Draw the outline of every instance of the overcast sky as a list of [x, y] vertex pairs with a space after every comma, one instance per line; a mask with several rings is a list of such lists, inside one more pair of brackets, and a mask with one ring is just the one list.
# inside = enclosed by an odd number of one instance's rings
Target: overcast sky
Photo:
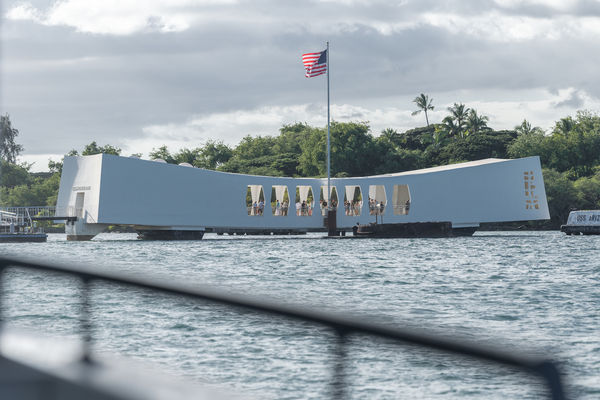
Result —
[[400, 131], [425, 125], [424, 115], [410, 116], [415, 109], [412, 99], [424, 92], [434, 99], [435, 110], [429, 120], [439, 123], [453, 102], [462, 102], [490, 118], [489, 125], [496, 129], [512, 128], [525, 118], [547, 130], [555, 121], [580, 109], [600, 110], [600, 0], [479, 0], [459, 1], [249, 0], [39, 0], [21, 1], [5, 0], [2, 7], [0, 78], [1, 114], [8, 113], [20, 134], [18, 141], [26, 147], [21, 161], [36, 162], [32, 170], [46, 170], [49, 157], [57, 160], [72, 148], [80, 150], [90, 141], [122, 147], [124, 155], [139, 152], [144, 154], [166, 143], [171, 150], [198, 146], [211, 138], [233, 145], [246, 135], [276, 135], [282, 124], [304, 122], [318, 126], [326, 126], [326, 77], [305, 78], [300, 54], [324, 50], [326, 41], [330, 41], [331, 116], [338, 121], [369, 121], [374, 135], [389, 127]]

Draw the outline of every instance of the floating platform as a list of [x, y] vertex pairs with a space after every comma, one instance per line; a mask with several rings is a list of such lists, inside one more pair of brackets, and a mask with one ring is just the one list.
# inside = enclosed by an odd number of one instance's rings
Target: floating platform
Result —
[[451, 222], [419, 222], [415, 223], [393, 224], [381, 224], [371, 223], [367, 225], [358, 225], [353, 231], [355, 237], [390, 238], [437, 238], [467, 236], [472, 236], [477, 228], [475, 227], [453, 228]]
[[2, 207], [0, 210], [0, 243], [13, 242], [47, 242], [47, 234], [40, 228], [35, 227], [31, 217], [28, 213], [26, 215], [21, 211], [27, 211], [27, 207]]
[[0, 233], [0, 243], [15, 242], [47, 242], [47, 234], [43, 233]]
[[203, 238], [205, 231], [203, 230], [137, 230], [138, 238], [144, 240], [199, 240]]

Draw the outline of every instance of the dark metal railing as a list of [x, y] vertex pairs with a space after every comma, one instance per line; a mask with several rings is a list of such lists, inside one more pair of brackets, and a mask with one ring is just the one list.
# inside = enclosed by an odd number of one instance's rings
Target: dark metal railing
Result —
[[[222, 291], [207, 287], [190, 286], [184, 283], [171, 284], [137, 276], [132, 276], [120, 273], [97, 271], [85, 266], [73, 267], [13, 259], [0, 257], [0, 284], [6, 268], [16, 267], [76, 276], [83, 282], [82, 291], [83, 305], [81, 309], [80, 324], [84, 344], [83, 361], [91, 363], [92, 328], [90, 314], [90, 300], [91, 282], [100, 281], [145, 289], [216, 303], [253, 311], [258, 313], [267, 314], [308, 322], [329, 328], [335, 333], [337, 338], [334, 350], [336, 361], [333, 369], [332, 388], [332, 398], [339, 399], [346, 398], [344, 377], [345, 357], [348, 336], [352, 334], [360, 334], [388, 339], [406, 344], [410, 344], [509, 366], [539, 377], [545, 382], [549, 392], [549, 398], [556, 400], [566, 399], [561, 379], [561, 374], [555, 362], [549, 359], [530, 357], [503, 352], [469, 343], [461, 342], [434, 335], [394, 328], [333, 313], [328, 313], [305, 308], [278, 304], [247, 296], [226, 294]], [[0, 322], [3, 322], [1, 313]]]

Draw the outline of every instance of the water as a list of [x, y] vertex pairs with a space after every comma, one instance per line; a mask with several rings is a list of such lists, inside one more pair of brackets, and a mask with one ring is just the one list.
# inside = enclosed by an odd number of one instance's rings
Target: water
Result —
[[[480, 232], [470, 238], [434, 239], [323, 240], [320, 233], [297, 237], [232, 237], [207, 234], [201, 242], [138, 242], [133, 234], [101, 234], [93, 242], [66, 242], [64, 235], [52, 234], [46, 244], [2, 244], [1, 253], [96, 265], [101, 270], [117, 270], [174, 281], [217, 286], [228, 292], [264, 296], [282, 302], [312, 305], [325, 310], [346, 312], [398, 327], [411, 327], [459, 337], [513, 351], [531, 351], [557, 359], [568, 375], [568, 392], [573, 398], [590, 399], [600, 397], [600, 258], [600, 236], [569, 236], [556, 232]], [[96, 285], [93, 294], [95, 348], [97, 352], [122, 355], [156, 364], [164, 372], [244, 393], [246, 397], [269, 399], [324, 398], [329, 392], [333, 361], [330, 351], [334, 346], [331, 333], [305, 324], [294, 324], [208, 304], [107, 285]], [[353, 337], [348, 351], [348, 392], [352, 398], [538, 398], [544, 393], [538, 381], [511, 370], [383, 341]], [[78, 281], [11, 270], [5, 283], [5, 311], [12, 324], [57, 335], [77, 336]]]

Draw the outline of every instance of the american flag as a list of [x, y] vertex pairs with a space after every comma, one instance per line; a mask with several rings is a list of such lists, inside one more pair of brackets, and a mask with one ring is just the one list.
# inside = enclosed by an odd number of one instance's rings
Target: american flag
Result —
[[327, 69], [327, 50], [321, 52], [311, 53], [307, 53], [302, 55], [302, 60], [306, 71], [305, 73], [305, 77], [313, 77], [321, 75], [326, 73]]

